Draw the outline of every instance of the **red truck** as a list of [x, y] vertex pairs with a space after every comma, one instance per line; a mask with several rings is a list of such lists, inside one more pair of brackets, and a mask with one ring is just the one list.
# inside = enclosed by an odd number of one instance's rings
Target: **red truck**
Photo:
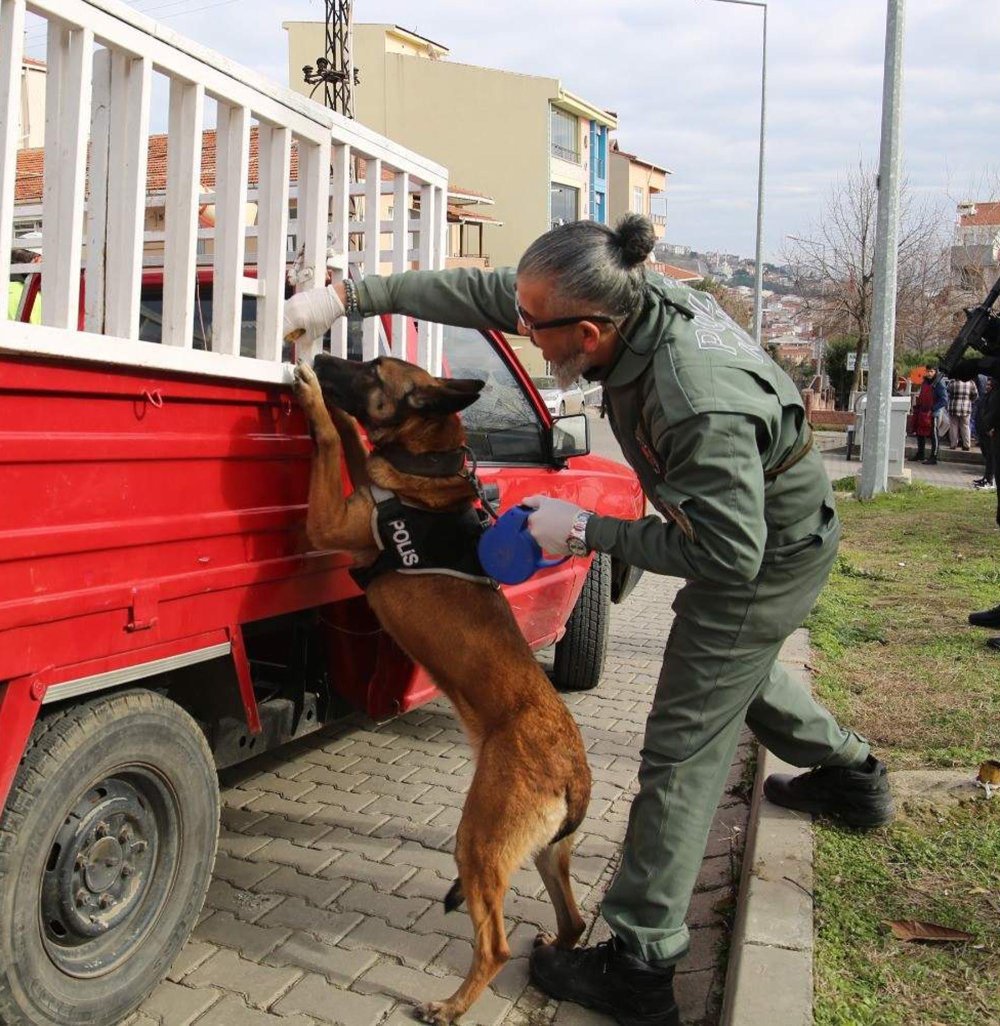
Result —
[[[50, 59], [51, 140], [61, 157], [47, 169], [41, 265], [12, 269], [23, 285], [15, 321], [0, 321], [0, 902], [0, 1023], [110, 1026], [129, 1014], [166, 973], [197, 920], [212, 871], [219, 819], [218, 771], [359, 711], [379, 720], [405, 713], [437, 694], [433, 684], [380, 630], [340, 553], [310, 551], [303, 530], [312, 444], [290, 388], [290, 368], [278, 332], [287, 285], [289, 210], [299, 210], [295, 241], [314, 277], [442, 265], [445, 179], [434, 165], [232, 65], [108, 0], [39, 0], [32, 11], [54, 14]], [[464, 419], [485, 491], [502, 510], [539, 491], [622, 517], [640, 516], [645, 505], [633, 473], [587, 452], [585, 415], [554, 421], [502, 335], [387, 318], [341, 328], [326, 344], [342, 354], [392, 352], [443, 373], [484, 378], [488, 385]], [[563, 688], [594, 687], [601, 673], [610, 603], [625, 597], [637, 573], [604, 557], [564, 562], [505, 592], [532, 647], [554, 646], [553, 679]], [[115, 133], [115, 102], [124, 121], [149, 101], [148, 74], [152, 65], [171, 79], [166, 232], [151, 233], [134, 211], [146, 208], [145, 138]], [[210, 90], [220, 106], [216, 131], [234, 168], [219, 172], [211, 198], [217, 212], [210, 267], [195, 255], [205, 176], [196, 169], [199, 99]], [[0, 100], [15, 110], [22, 0], [2, 0], [0, 31]], [[13, 192], [7, 158], [0, 160], [0, 225]], [[0, 284], [12, 279], [9, 239], [0, 238]], [[360, 152], [368, 163], [364, 181], [353, 181], [349, 160]], [[143, 268], [151, 246], [162, 253], [162, 269]], [[110, 82], [107, 105], [85, 102]], [[397, 201], [388, 226], [383, 199], [387, 193]]]
[[[219, 809], [215, 772], [359, 710], [378, 720], [404, 713], [437, 694], [433, 682], [382, 633], [350, 576], [344, 554], [309, 551], [303, 531], [312, 443], [289, 388], [8, 354], [0, 355], [2, 517], [0, 524], [0, 898], [2, 921], [19, 924], [0, 951], [0, 1021], [114, 1023], [163, 976], [197, 918], [214, 857]], [[618, 464], [583, 453], [564, 423], [553, 422], [501, 334], [449, 328], [444, 331], [444, 361], [450, 374], [487, 378], [482, 401], [465, 412], [467, 428], [485, 491], [503, 510], [540, 491], [624, 517], [642, 513], [642, 498], [634, 475]], [[520, 626], [535, 649], [554, 645], [553, 679], [560, 688], [592, 688], [601, 674], [610, 603], [625, 597], [636, 572], [601, 555], [589, 563], [575, 559], [505, 590]], [[155, 336], [159, 291], [155, 277], [144, 286], [144, 331]], [[210, 288], [199, 285], [200, 314], [211, 324]], [[29, 279], [20, 316], [28, 319], [38, 281]], [[38, 996], [16, 996], [30, 979]]]

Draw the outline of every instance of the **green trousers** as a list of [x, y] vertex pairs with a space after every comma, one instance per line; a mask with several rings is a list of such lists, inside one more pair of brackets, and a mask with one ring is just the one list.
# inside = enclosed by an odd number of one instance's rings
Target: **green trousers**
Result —
[[675, 618], [646, 728], [639, 775], [640, 788], [631, 808], [621, 866], [602, 903], [602, 916], [628, 949], [648, 961], [677, 961], [690, 944], [685, 918], [704, 855], [711, 824], [745, 723], [768, 749], [794, 766], [859, 765], [866, 760], [870, 748], [862, 737], [841, 727], [776, 661], [783, 642], [805, 619], [823, 586], [836, 555], [840, 527], [833, 513], [823, 532], [769, 554], [755, 581], [725, 585], [691, 580], [674, 600]]

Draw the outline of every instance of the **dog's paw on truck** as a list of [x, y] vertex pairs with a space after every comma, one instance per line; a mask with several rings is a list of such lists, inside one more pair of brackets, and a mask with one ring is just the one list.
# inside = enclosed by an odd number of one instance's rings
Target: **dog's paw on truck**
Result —
[[[437, 694], [429, 678], [379, 631], [343, 555], [310, 551], [303, 532], [312, 446], [304, 417], [291, 397], [291, 368], [279, 338], [291, 256], [304, 288], [324, 277], [444, 265], [445, 170], [167, 31], [112, 0], [37, 0], [31, 12], [49, 22], [45, 153], [16, 153], [25, 4], [4, 0], [0, 4], [0, 224], [7, 230], [21, 206], [40, 200], [41, 241], [0, 239], [0, 282], [19, 284], [15, 318], [0, 324], [0, 482], [0, 1023], [111, 1026], [129, 1014], [168, 971], [197, 920], [211, 876], [219, 822], [218, 771], [358, 710], [378, 720], [405, 713]], [[467, 411], [466, 426], [486, 492], [504, 510], [531, 493], [550, 492], [617, 516], [641, 516], [644, 501], [631, 471], [582, 453], [582, 422], [556, 426], [502, 335], [392, 319], [372, 320], [355, 338], [344, 323], [326, 343], [336, 354], [393, 352], [442, 373], [487, 379], [484, 401]], [[609, 601], [625, 596], [635, 572], [601, 557], [567, 562], [507, 591], [522, 631], [534, 650], [555, 645], [553, 677], [563, 688], [591, 688], [601, 674]], [[165, 181], [148, 195], [150, 102], [165, 97], [169, 158]], [[211, 143], [219, 154], [218, 174], [201, 166], [206, 95], [218, 104]], [[34, 246], [43, 263], [11, 262], [10, 243]], [[32, 201], [30, 185], [45, 157], [44, 187]], [[405, 211], [387, 232], [384, 205]], [[153, 89], [154, 68], [170, 90]], [[159, 203], [163, 223], [146, 222]]]

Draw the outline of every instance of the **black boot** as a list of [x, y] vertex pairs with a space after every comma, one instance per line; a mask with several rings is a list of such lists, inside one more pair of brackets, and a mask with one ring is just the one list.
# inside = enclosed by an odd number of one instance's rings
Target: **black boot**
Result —
[[1000, 628], [1000, 604], [990, 609], [971, 613], [968, 617], [968, 621], [970, 625], [990, 628]]
[[818, 767], [799, 775], [773, 774], [764, 781], [764, 795], [775, 804], [805, 812], [828, 816], [852, 827], [871, 828], [887, 824], [894, 816], [894, 807], [888, 784], [886, 766], [870, 755], [865, 765], [859, 768]]
[[559, 1000], [568, 1000], [603, 1012], [614, 1017], [621, 1026], [680, 1026], [679, 1012], [673, 993], [674, 966], [658, 967], [627, 952], [618, 937], [591, 947], [562, 949], [550, 944], [541, 944], [532, 951], [529, 964], [532, 981], [548, 995]]

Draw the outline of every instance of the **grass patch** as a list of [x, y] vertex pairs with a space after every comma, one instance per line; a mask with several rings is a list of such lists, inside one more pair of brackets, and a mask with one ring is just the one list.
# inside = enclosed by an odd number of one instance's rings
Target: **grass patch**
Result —
[[983, 646], [988, 632], [967, 626], [968, 612], [1000, 603], [1000, 572], [994, 496], [918, 485], [867, 502], [841, 501], [844, 534], [839, 557], [808, 624], [814, 649], [817, 693], [846, 722], [870, 739], [891, 769], [967, 765], [1000, 755], [1000, 655]]
[[[1000, 946], [996, 928], [1000, 911], [1000, 800], [960, 807], [944, 814], [902, 820], [875, 837], [820, 827], [817, 831], [815, 900], [817, 936], [815, 1023], [819, 1026], [977, 1026], [1000, 1022], [1000, 988], [996, 985]], [[899, 942], [884, 923], [892, 919], [921, 919], [973, 933], [973, 943], [928, 945]]]
[[[841, 501], [844, 536], [838, 561], [809, 621], [818, 694], [841, 719], [870, 739], [891, 770], [973, 765], [1000, 756], [1000, 654], [983, 646], [989, 633], [966, 625], [967, 613], [1000, 603], [995, 496], [917, 485], [867, 502]], [[816, 1023], [820, 1026], [973, 1026], [1000, 1021], [1000, 989], [996, 984], [1000, 952], [1000, 798], [943, 809], [905, 808], [891, 827], [870, 835], [842, 831], [821, 823], [816, 829]], [[970, 944], [934, 946], [898, 942], [883, 923], [891, 919], [923, 919], [969, 931], [977, 938]]]

